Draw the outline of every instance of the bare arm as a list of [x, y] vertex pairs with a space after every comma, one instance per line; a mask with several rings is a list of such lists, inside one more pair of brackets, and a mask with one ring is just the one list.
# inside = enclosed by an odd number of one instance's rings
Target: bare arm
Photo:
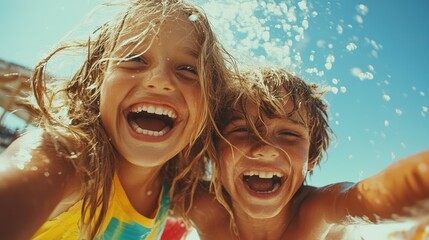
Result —
[[396, 162], [378, 174], [363, 180], [353, 185], [345, 184], [341, 185], [334, 185], [330, 187], [337, 193], [330, 201], [332, 206], [327, 213], [328, 222], [339, 223], [348, 220], [352, 222], [362, 220], [372, 222], [376, 222], [393, 220], [418, 219], [429, 214], [429, 151], [425, 151]]
[[0, 155], [0, 235], [6, 239], [29, 239], [48, 218], [55, 207], [69, 194], [73, 184], [77, 183], [73, 168], [68, 164], [55, 158], [56, 153], [50, 153], [51, 148], [43, 141], [40, 133], [29, 133], [20, 138], [13, 143]]
[[200, 239], [204, 240], [217, 239], [233, 239], [231, 234], [230, 221], [230, 217], [228, 213], [224, 207], [217, 201], [214, 194], [209, 193], [208, 188], [208, 182], [206, 186], [202, 186], [197, 189], [194, 197], [193, 204], [189, 213], [189, 217], [194, 227], [197, 231]]

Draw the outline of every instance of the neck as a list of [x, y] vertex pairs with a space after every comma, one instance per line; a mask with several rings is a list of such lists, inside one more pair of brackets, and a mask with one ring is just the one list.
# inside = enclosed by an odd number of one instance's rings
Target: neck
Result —
[[162, 166], [150, 167], [144, 167], [136, 166], [125, 160], [119, 161], [117, 172], [120, 182], [132, 206], [141, 214], [147, 217], [153, 217], [158, 207], [158, 201], [161, 191], [163, 183], [160, 173]]
[[283, 239], [284, 234], [290, 223], [295, 214], [292, 207], [291, 208], [289, 203], [287, 206], [276, 215], [268, 218], [255, 218], [249, 215], [243, 211], [239, 208], [235, 207], [233, 211], [234, 212], [235, 220], [239, 234], [240, 238], [238, 238], [243, 240], [252, 239]]

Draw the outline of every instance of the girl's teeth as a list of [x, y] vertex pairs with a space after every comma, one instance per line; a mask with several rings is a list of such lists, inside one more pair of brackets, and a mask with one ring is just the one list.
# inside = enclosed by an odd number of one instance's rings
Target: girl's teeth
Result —
[[163, 114], [163, 109], [159, 108], [157, 108], [155, 112], [156, 114], [161, 115]]
[[155, 113], [155, 107], [151, 106], [149, 106], [147, 110], [148, 113]]
[[163, 129], [159, 131], [156, 131], [145, 129], [140, 128], [135, 122], [131, 122], [130, 124], [133, 129], [138, 133], [140, 134], [149, 136], [153, 136], [157, 137], [158, 136], [162, 136], [166, 134], [171, 128], [168, 126], [167, 126]]
[[142, 105], [140, 106], [135, 107], [131, 110], [134, 112], [141, 112], [143, 111], [148, 113], [167, 116], [171, 118], [177, 118], [177, 116], [175, 112], [171, 109], [160, 106], [146, 105]]

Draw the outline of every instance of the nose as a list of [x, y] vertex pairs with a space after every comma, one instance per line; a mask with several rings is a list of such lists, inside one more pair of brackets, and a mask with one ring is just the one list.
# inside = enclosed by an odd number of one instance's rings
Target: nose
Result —
[[157, 92], [171, 92], [175, 90], [175, 86], [173, 77], [168, 71], [167, 66], [164, 65], [166, 64], [159, 64], [149, 71], [149, 74], [145, 76], [145, 79], [143, 80], [143, 84], [146, 89]]
[[251, 153], [252, 157], [263, 160], [272, 160], [276, 159], [279, 155], [279, 149], [276, 147], [267, 143], [258, 143], [252, 148]]

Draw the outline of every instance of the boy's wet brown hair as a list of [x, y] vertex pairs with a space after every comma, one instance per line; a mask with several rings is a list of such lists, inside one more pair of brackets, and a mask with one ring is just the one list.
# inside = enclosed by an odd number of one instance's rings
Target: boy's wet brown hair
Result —
[[[228, 67], [234, 62], [218, 41], [204, 12], [195, 6], [181, 0], [133, 0], [127, 2], [124, 9], [112, 20], [99, 27], [91, 38], [82, 42], [63, 43], [48, 56], [37, 64], [31, 80], [34, 94], [34, 107], [39, 116], [39, 125], [50, 137], [60, 158], [72, 163], [81, 177], [83, 185], [82, 195], [83, 201], [82, 216], [87, 216], [81, 225], [81, 237], [93, 239], [99, 230], [107, 211], [115, 168], [115, 158], [118, 154], [111, 142], [101, 122], [99, 110], [100, 91], [107, 65], [122, 59], [112, 59], [118, 46], [124, 43], [117, 41], [139, 28], [138, 34], [130, 37], [133, 42], [150, 41], [147, 37], [149, 33], [158, 31], [163, 22], [172, 20], [189, 21], [193, 26], [197, 36], [197, 44], [200, 49], [197, 67], [201, 92], [201, 110], [197, 113], [199, 121], [189, 143], [179, 154], [164, 165], [161, 172], [166, 182], [171, 185], [170, 194], [174, 208], [186, 213], [192, 202], [188, 201], [195, 190], [197, 182], [204, 174], [204, 153], [209, 146], [212, 133], [215, 129], [214, 117], [219, 111], [228, 80], [230, 79]], [[54, 76], [47, 77], [46, 66], [61, 51], [84, 51], [85, 57], [84, 63], [70, 79], [60, 80]]]

